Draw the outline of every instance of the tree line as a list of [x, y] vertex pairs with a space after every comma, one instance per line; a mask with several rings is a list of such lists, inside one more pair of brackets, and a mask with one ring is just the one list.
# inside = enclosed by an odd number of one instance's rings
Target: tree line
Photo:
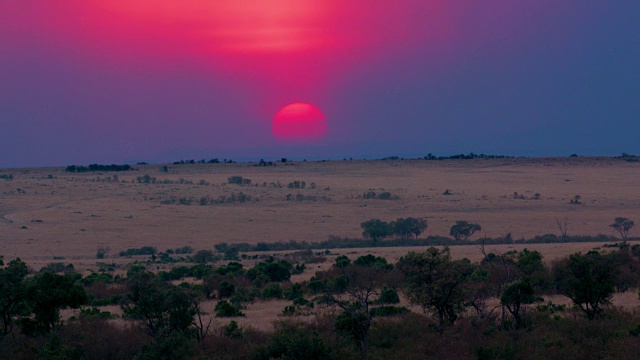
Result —
[[128, 171], [135, 170], [131, 166], [127, 164], [122, 165], [110, 164], [112, 165], [91, 164], [88, 166], [74, 165], [70, 165], [66, 167], [66, 172], [84, 173], [85, 172], [113, 172]]

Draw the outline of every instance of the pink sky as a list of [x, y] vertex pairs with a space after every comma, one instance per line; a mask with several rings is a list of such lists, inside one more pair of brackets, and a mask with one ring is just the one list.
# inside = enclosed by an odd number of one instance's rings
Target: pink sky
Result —
[[[640, 28], [631, 16], [639, 5], [608, 6], [597, 2], [556, 1], [386, 0], [377, 1], [299, 0], [179, 0], [35, 0], [0, 2], [0, 141], [4, 153], [13, 152], [0, 166], [135, 160], [169, 161], [182, 156], [237, 157], [287, 156], [314, 157], [462, 152], [551, 153], [633, 151], [631, 137], [616, 142], [603, 124], [609, 117], [622, 124], [640, 113], [631, 95], [637, 88], [638, 55], [632, 46]], [[274, 113], [284, 105], [301, 101], [316, 105], [327, 115], [328, 131], [323, 142], [304, 147], [283, 145], [270, 130]], [[563, 146], [560, 135], [549, 141], [545, 136], [557, 126], [567, 130], [579, 122], [590, 124]], [[598, 134], [608, 138], [598, 148], [591, 139]], [[526, 133], [531, 142], [513, 140]]]

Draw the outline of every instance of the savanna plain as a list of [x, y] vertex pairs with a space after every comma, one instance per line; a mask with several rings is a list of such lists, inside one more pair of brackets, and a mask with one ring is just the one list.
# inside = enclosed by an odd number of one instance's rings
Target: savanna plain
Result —
[[[557, 158], [404, 159], [230, 163], [189, 161], [162, 165], [136, 164], [126, 171], [71, 171], [67, 168], [0, 169], [0, 254], [4, 259], [3, 277], [18, 260], [25, 265], [24, 287], [34, 289], [42, 274], [69, 278], [84, 294], [81, 300], [56, 307], [49, 324], [38, 324], [37, 302], [25, 295], [19, 310], [4, 320], [0, 357], [31, 358], [411, 358], [637, 358], [640, 354], [640, 297], [640, 249], [631, 220], [640, 219], [640, 163], [617, 157], [569, 157]], [[365, 222], [378, 218], [389, 230], [408, 217], [420, 224], [414, 233], [367, 235]], [[473, 231], [456, 239], [451, 229], [460, 221], [480, 225]], [[621, 233], [614, 225], [622, 217], [630, 227]], [[108, 337], [126, 337], [119, 345], [108, 341]], [[176, 301], [163, 308], [154, 304]], [[180, 295], [188, 300], [180, 307]]]

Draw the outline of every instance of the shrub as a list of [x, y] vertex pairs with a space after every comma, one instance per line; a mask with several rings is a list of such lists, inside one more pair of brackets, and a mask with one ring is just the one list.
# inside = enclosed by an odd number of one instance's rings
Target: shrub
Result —
[[193, 261], [197, 263], [203, 264], [214, 260], [214, 255], [212, 251], [210, 250], [199, 250], [193, 257]]
[[381, 290], [380, 295], [376, 302], [376, 303], [381, 304], [396, 304], [400, 302], [399, 296], [396, 290], [392, 288], [388, 288], [386, 287]]
[[155, 255], [157, 251], [156, 247], [148, 246], [144, 246], [140, 248], [132, 248], [128, 249], [125, 251], [121, 251], [119, 254], [120, 257], [126, 257], [144, 255]]
[[[184, 247], [177, 248], [173, 251], [175, 251], [175, 254], [189, 254], [193, 253], [194, 249], [192, 247], [188, 246], [182, 246]], [[167, 252], [169, 252], [168, 250]]]
[[247, 178], [243, 178], [242, 176], [233, 176], [228, 178], [228, 182], [229, 184], [244, 185], [246, 186], [251, 184], [252, 180]]
[[220, 301], [215, 307], [216, 317], [241, 317], [246, 315], [241, 312], [239, 308], [228, 302], [224, 300]]
[[275, 284], [270, 284], [265, 287], [262, 291], [261, 297], [266, 300], [271, 299], [282, 299], [283, 297], [283, 292], [282, 288], [280, 284], [274, 283]]

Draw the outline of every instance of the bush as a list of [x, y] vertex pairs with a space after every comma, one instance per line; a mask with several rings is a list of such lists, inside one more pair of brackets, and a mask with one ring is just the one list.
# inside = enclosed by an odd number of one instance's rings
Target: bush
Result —
[[145, 246], [141, 248], [132, 248], [128, 249], [125, 251], [121, 251], [119, 254], [120, 257], [128, 257], [132, 256], [149, 255], [155, 255], [157, 251], [156, 247], [149, 246]]
[[239, 308], [228, 302], [222, 299], [215, 307], [216, 317], [242, 317], [246, 315], [241, 312]]
[[381, 304], [396, 304], [400, 302], [399, 296], [396, 290], [392, 288], [388, 288], [386, 287], [381, 290], [381, 291], [380, 295], [376, 302], [376, 303]]
[[193, 257], [193, 261], [197, 263], [203, 264], [214, 260], [214, 255], [212, 251], [210, 250], [199, 250]]
[[177, 248], [173, 251], [175, 251], [175, 254], [189, 254], [193, 253], [194, 249], [192, 247], [188, 246], [182, 246], [184, 247]]
[[229, 184], [244, 185], [250, 185], [252, 181], [253, 180], [246, 178], [241, 177], [243, 176], [233, 176], [228, 178], [228, 182]]
[[282, 288], [280, 284], [274, 283], [276, 284], [270, 284], [266, 286], [265, 287], [262, 291], [261, 297], [266, 300], [273, 299], [282, 299], [283, 297], [283, 292]]

